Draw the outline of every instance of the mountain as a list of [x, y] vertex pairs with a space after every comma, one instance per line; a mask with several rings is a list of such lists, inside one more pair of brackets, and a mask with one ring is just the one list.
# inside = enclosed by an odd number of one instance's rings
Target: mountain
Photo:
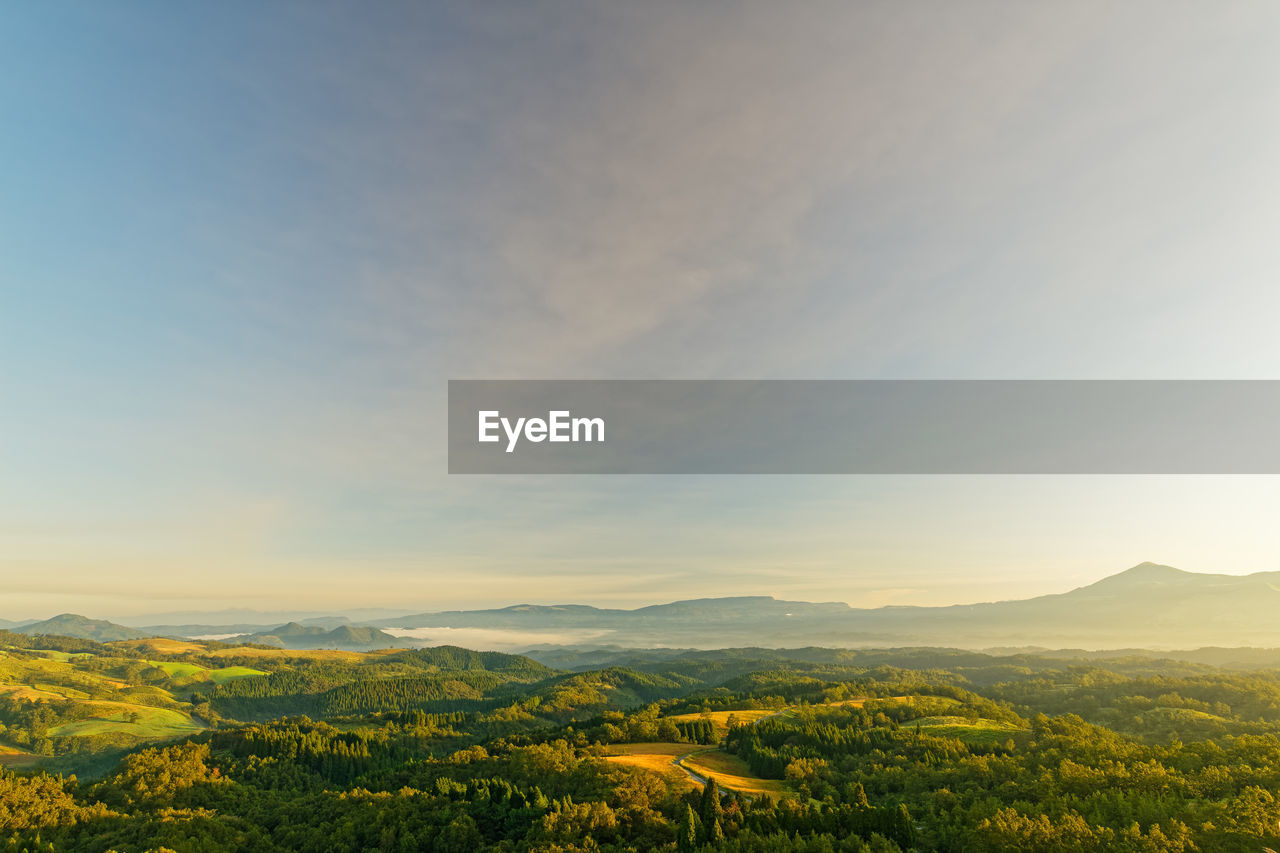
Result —
[[373, 622], [380, 627], [409, 628], [438, 627], [525, 630], [539, 628], [593, 628], [614, 629], [623, 624], [634, 627], [649, 626], [660, 629], [683, 624], [723, 624], [738, 626], [755, 619], [790, 619], [798, 617], [821, 617], [847, 613], [852, 609], [845, 603], [815, 603], [779, 600], [767, 595], [686, 600], [628, 610], [598, 608], [586, 605], [515, 605], [499, 609], [427, 613]]
[[[784, 601], [765, 596], [688, 600], [630, 610], [601, 609], [583, 605], [522, 605], [490, 610], [425, 613], [375, 623], [392, 631], [407, 629], [431, 643], [430, 628], [443, 634], [465, 628], [508, 633], [525, 641], [524, 648], [558, 646], [640, 648], [723, 648], [736, 645], [782, 647], [813, 645], [847, 647], [926, 645], [972, 648], [1033, 645], [1092, 649], [1134, 647], [1154, 648], [1280, 646], [1280, 571], [1241, 576], [1193, 573], [1154, 563], [1144, 563], [1085, 587], [1029, 599], [940, 607], [896, 606], [871, 609], [850, 607], [846, 604]], [[590, 634], [590, 640], [537, 642], [538, 631], [552, 635], [576, 630]]]
[[318, 620], [344, 620], [354, 623], [366, 624], [374, 620], [381, 620], [415, 612], [409, 608], [360, 608], [346, 609], [339, 612], [325, 611], [277, 610], [269, 611], [239, 608], [216, 610], [191, 610], [158, 612], [139, 615], [113, 617], [115, 621], [133, 627], [145, 627], [153, 625], [204, 625], [223, 626], [242, 624], [265, 627], [276, 626], [293, 621], [306, 625]]
[[229, 635], [232, 642], [262, 643], [284, 648], [363, 650], [445, 644], [504, 650], [567, 648], [602, 650], [601, 660], [610, 659], [612, 651], [631, 649], [710, 649], [734, 647], [792, 648], [814, 646], [850, 648], [936, 646], [967, 648], [1183, 649], [1192, 646], [1235, 648], [1280, 646], [1280, 571], [1241, 576], [1193, 573], [1154, 563], [1144, 563], [1075, 590], [1027, 599], [937, 607], [900, 606], [859, 609], [840, 602], [812, 603], [757, 596], [693, 599], [626, 610], [579, 605], [516, 605], [497, 609], [422, 613], [348, 625], [344, 616], [312, 616], [275, 625], [208, 623], [135, 629], [69, 614], [15, 628], [25, 633], [60, 634], [103, 642], [152, 636]]
[[[144, 625], [139, 629], [147, 631], [152, 635], [201, 639], [229, 638], [240, 635], [270, 633], [280, 622], [264, 623], [197, 623]], [[351, 620], [344, 616], [324, 616], [295, 619], [291, 621], [304, 626], [317, 626], [327, 631], [341, 626], [351, 624]]]
[[233, 642], [258, 643], [292, 649], [337, 649], [355, 651], [365, 651], [388, 648], [405, 648], [407, 642], [372, 627], [343, 625], [327, 630], [323, 625], [304, 625], [297, 622], [290, 622], [272, 629], [234, 638]]
[[26, 624], [11, 629], [16, 632], [31, 635], [41, 634], [65, 636], [104, 642], [137, 639], [153, 636], [150, 632], [142, 631], [113, 623], [108, 621], [91, 619], [80, 615], [66, 613], [45, 620]]
[[216, 639], [237, 637], [241, 635], [269, 632], [280, 623], [216, 623], [152, 624], [140, 626], [138, 630], [147, 631], [148, 635], [195, 639]]
[[1057, 646], [1074, 644], [1092, 648], [1127, 646], [1166, 648], [1189, 645], [1274, 646], [1280, 643], [1280, 573], [1272, 572], [1240, 576], [1192, 573], [1153, 563], [1144, 563], [1123, 572], [1069, 592], [1022, 600], [937, 608], [896, 608], [870, 612], [864, 622], [880, 630], [912, 634], [932, 643], [950, 635], [963, 637], [967, 646], [979, 638], [991, 645], [1026, 643]]

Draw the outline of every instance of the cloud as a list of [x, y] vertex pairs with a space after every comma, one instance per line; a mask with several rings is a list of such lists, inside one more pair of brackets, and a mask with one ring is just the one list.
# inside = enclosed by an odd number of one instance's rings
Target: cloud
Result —
[[426, 628], [385, 628], [386, 632], [397, 637], [407, 637], [419, 640], [430, 646], [455, 645], [470, 649], [508, 651], [547, 645], [579, 644], [605, 638], [609, 631], [602, 630], [548, 631], [523, 631], [498, 629], [430, 627]]
[[1275, 338], [1280, 115], [1272, 83], [1280, 73], [1280, 5], [1240, 3], [1208, 15], [1198, 3], [953, 4], [597, 3], [544, 0], [532, 4], [412, 3], [316, 10], [279, 6], [258, 16], [101, 14], [110, 28], [87, 27], [95, 50], [75, 52], [30, 115], [31, 138], [65, 140], [52, 159], [30, 163], [33, 213], [16, 207], [12, 234], [40, 237], [42, 250], [5, 256], [30, 286], [3, 310], [6, 399], [13, 410], [0, 483], [7, 571], [35, 596], [54, 573], [93, 596], [200, 598], [215, 575], [228, 601], [301, 598], [326, 606], [389, 589], [462, 606], [502, 598], [639, 602], [726, 590], [845, 599], [901, 586], [903, 600], [975, 596], [1013, 583], [1042, 592], [1053, 578], [1132, 565], [1160, 543], [1208, 568], [1264, 562], [1271, 538], [1261, 512], [1276, 502], [1266, 489], [1216, 487], [1221, 507], [1156, 483], [1031, 486], [1009, 481], [630, 480], [449, 478], [444, 474], [444, 380], [467, 377], [1039, 377], [1273, 376], [1280, 367]]

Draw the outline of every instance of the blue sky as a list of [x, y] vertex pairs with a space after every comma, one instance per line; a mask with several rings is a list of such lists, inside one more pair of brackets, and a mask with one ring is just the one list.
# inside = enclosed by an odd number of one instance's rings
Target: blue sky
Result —
[[447, 378], [1277, 378], [1280, 253], [1280, 8], [1269, 2], [1105, 4], [889, 3], [536, 3], [37, 3], [9, 10], [0, 43], [0, 566], [8, 589], [4, 615], [123, 615], [184, 607], [468, 606], [530, 600], [632, 605], [697, 595], [753, 593], [863, 603], [948, 603], [1058, 591], [1150, 559], [1208, 572], [1278, 569], [1280, 490], [1270, 478], [448, 478], [444, 473], [444, 397]]

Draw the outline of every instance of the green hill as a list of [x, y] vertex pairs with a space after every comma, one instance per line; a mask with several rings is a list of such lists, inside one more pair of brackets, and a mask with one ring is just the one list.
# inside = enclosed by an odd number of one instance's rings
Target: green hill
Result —
[[76, 614], [64, 613], [46, 620], [27, 624], [10, 629], [16, 632], [31, 635], [52, 635], [92, 640], [99, 642], [138, 639], [151, 635], [147, 632], [113, 623], [105, 620], [92, 619]]

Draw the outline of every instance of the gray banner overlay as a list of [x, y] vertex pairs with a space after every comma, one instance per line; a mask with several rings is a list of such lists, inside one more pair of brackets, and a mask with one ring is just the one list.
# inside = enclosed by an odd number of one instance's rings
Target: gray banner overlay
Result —
[[[1280, 474], [1280, 381], [1225, 381], [847, 380], [450, 380], [449, 385], [449, 472], [455, 474]], [[489, 441], [479, 441], [484, 418]]]

